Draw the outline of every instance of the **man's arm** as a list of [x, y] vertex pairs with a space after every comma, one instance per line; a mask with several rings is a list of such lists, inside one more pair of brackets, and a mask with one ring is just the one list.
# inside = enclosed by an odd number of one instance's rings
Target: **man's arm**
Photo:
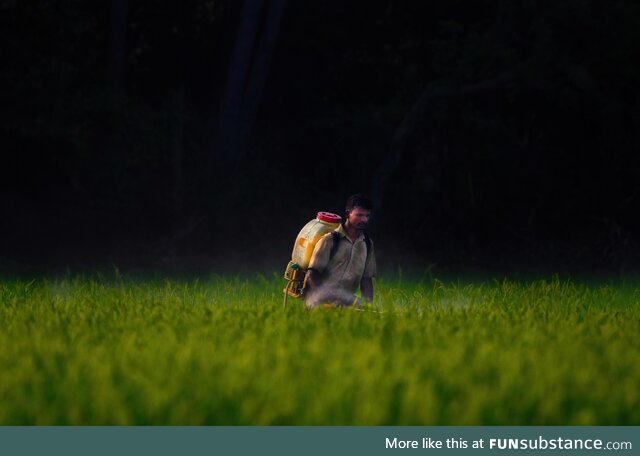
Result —
[[362, 296], [367, 303], [372, 303], [374, 296], [374, 291], [372, 278], [362, 278], [360, 283], [360, 287]]
[[313, 290], [317, 290], [320, 284], [320, 276], [327, 266], [329, 261], [330, 244], [327, 240], [327, 235], [331, 240], [331, 235], [327, 234], [318, 241], [314, 248], [306, 274], [306, 284], [305, 289]]

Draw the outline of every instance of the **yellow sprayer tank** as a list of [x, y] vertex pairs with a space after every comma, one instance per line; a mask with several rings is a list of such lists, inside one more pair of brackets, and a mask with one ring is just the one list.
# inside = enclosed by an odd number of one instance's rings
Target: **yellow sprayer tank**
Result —
[[296, 239], [292, 254], [292, 262], [297, 264], [299, 268], [306, 270], [310, 262], [313, 251], [316, 244], [322, 236], [338, 228], [341, 221], [341, 216], [327, 212], [318, 212], [316, 218], [308, 222], [301, 230]]

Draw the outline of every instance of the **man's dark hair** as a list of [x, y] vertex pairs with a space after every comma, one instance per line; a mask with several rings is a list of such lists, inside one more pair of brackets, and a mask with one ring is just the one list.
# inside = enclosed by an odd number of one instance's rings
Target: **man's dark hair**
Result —
[[350, 196], [347, 200], [345, 211], [349, 212], [356, 207], [359, 207], [371, 211], [373, 210], [373, 205], [370, 199], [362, 194], [357, 194]]

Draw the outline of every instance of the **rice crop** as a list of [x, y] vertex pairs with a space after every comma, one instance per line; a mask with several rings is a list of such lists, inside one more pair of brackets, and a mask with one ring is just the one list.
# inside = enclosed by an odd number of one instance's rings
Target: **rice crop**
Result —
[[640, 290], [632, 283], [621, 281], [593, 284], [559, 280], [454, 282], [384, 278], [376, 282], [376, 304], [361, 311], [349, 309], [304, 310], [301, 304], [291, 299], [285, 311], [282, 306], [282, 278], [274, 276], [231, 277], [211, 276], [197, 280], [84, 277], [0, 281], [0, 425], [639, 425], [640, 417]]

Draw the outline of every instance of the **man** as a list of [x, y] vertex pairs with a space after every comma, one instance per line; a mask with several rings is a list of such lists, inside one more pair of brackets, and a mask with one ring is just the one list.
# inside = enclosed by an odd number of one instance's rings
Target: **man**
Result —
[[348, 198], [345, 211], [345, 220], [334, 232], [325, 234], [317, 243], [311, 258], [307, 274], [307, 283], [305, 293], [305, 304], [309, 308], [330, 304], [336, 306], [362, 306], [362, 302], [355, 294], [359, 286], [362, 297], [367, 303], [372, 303], [374, 291], [372, 278], [376, 275], [376, 265], [373, 244], [365, 232], [371, 216], [372, 204], [368, 198], [359, 193]]

